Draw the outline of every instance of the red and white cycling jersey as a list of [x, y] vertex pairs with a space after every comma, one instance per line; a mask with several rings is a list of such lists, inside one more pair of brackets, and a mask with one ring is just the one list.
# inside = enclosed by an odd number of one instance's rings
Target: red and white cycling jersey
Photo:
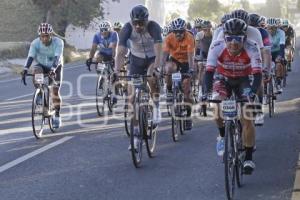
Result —
[[213, 71], [217, 70], [218, 73], [223, 75], [226, 77], [235, 78], [239, 77], [246, 76], [257, 73], [261, 73], [262, 69], [262, 60], [260, 51], [256, 44], [250, 40], [246, 40], [244, 44], [244, 48], [240, 54], [236, 56], [231, 55], [227, 49], [226, 44], [224, 40], [216, 40], [211, 44], [208, 55], [207, 62], [207, 66], [206, 71]]

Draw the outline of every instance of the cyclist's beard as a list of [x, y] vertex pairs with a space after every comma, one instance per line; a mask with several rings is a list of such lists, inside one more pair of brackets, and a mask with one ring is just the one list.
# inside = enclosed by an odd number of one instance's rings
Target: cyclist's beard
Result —
[[49, 46], [50, 45], [52, 41], [52, 37], [50, 37], [49, 40], [46, 41], [42, 40], [42, 42], [45, 46]]
[[236, 43], [232, 44], [228, 44], [227, 47], [228, 51], [230, 54], [235, 56], [241, 53], [243, 46], [243, 45], [239, 43]]
[[144, 27], [142, 27], [138, 26], [140, 27], [135, 27], [136, 32], [139, 33], [143, 33], [144, 29]]

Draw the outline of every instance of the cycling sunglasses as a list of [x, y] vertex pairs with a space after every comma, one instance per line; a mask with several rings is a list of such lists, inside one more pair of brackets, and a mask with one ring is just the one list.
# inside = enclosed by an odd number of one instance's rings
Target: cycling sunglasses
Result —
[[101, 28], [100, 31], [101, 33], [106, 32], [110, 31], [109, 30], [108, 28]]
[[184, 30], [174, 30], [174, 32], [173, 30], [174, 34], [182, 34], [186, 31]]
[[141, 20], [135, 20], [137, 21], [132, 21], [132, 24], [135, 26], [139, 25], [140, 26], [144, 26], [145, 25], [145, 21]]
[[225, 41], [227, 42], [231, 42], [235, 40], [236, 42], [240, 43], [244, 41], [245, 36], [243, 35], [228, 35], [226, 36], [225, 37]]

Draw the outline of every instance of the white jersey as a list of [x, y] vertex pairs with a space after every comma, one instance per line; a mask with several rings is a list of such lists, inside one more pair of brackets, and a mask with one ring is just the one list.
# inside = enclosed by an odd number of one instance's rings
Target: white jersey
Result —
[[260, 50], [254, 42], [250, 40], [246, 40], [244, 44], [244, 48], [241, 53], [235, 56], [231, 55], [227, 49], [226, 44], [224, 40], [217, 40], [212, 42], [208, 55], [206, 71], [213, 71], [217, 70], [218, 73], [228, 77], [234, 78], [246, 76], [257, 73], [261, 73], [262, 69], [262, 60]]
[[[262, 38], [260, 32], [257, 28], [250, 26], [248, 26], [246, 34], [248, 39], [253, 40], [257, 45], [260, 49], [263, 48], [264, 48], [264, 46]], [[213, 42], [216, 38], [216, 40], [222, 40], [224, 37], [223, 29], [224, 28], [220, 27], [215, 31], [219, 31], [214, 33]], [[215, 39], [215, 35], [217, 35], [216, 37]]]

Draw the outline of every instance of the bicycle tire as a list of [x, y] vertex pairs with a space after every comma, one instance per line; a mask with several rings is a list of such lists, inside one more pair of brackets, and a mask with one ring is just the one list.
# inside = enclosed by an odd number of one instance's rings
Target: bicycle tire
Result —
[[225, 122], [225, 147], [223, 160], [224, 158], [225, 185], [226, 195], [228, 200], [232, 200], [234, 195], [235, 189], [236, 173], [236, 169], [234, 161], [234, 147], [232, 133], [233, 129], [232, 125], [233, 127], [232, 121], [229, 121]]
[[173, 91], [173, 102], [171, 111], [172, 113], [171, 112], [172, 128], [172, 138], [174, 142], [177, 142], [179, 139], [179, 134], [178, 134], [180, 130], [180, 124], [178, 120], [178, 114], [179, 112], [177, 102], [177, 92], [175, 88]]
[[[42, 138], [43, 134], [44, 125], [45, 121], [44, 112], [43, 114], [45, 102], [44, 101], [44, 93], [42, 89], [37, 88], [33, 96], [32, 105], [32, 112], [31, 116], [32, 120], [32, 125], [33, 133], [36, 139], [38, 139]], [[37, 100], [38, 95], [41, 95], [42, 97], [41, 104], [43, 105], [38, 106], [36, 102]], [[38, 107], [41, 110], [37, 111]], [[39, 117], [38, 117], [39, 115], [41, 119], [39, 121]], [[35, 124], [36, 120], [38, 120], [37, 123], [36, 122]], [[41, 129], [38, 129], [39, 128]]]
[[268, 93], [269, 93], [268, 97], [269, 95], [268, 99], [269, 98], [268, 104], [269, 110], [269, 117], [272, 118], [274, 116], [275, 112], [274, 103], [275, 105], [274, 94], [274, 83], [272, 78], [270, 82], [269, 81], [269, 86], [268, 91], [269, 89]]
[[[55, 133], [56, 132], [58, 128], [54, 128], [53, 125], [53, 121], [52, 123], [54, 116], [54, 114], [50, 114], [52, 115], [48, 117], [48, 124], [50, 129], [52, 133]], [[47, 100], [49, 109], [51, 113], [54, 112], [54, 106], [52, 101], [51, 96], [49, 92], [49, 91], [48, 89], [47, 96]]]
[[181, 104], [185, 103], [183, 101], [183, 95], [181, 92], [179, 95], [179, 100], [178, 100], [180, 104], [179, 107], [179, 117], [178, 121], [179, 119], [180, 134], [183, 135], [184, 135], [184, 134], [185, 124], [184, 126], [185, 120], [183, 114], [184, 109], [184, 105]]
[[236, 134], [237, 134], [235, 138], [237, 139], [236, 142], [237, 146], [236, 150], [237, 154], [236, 159], [237, 163], [236, 164], [236, 177], [237, 185], [239, 188], [243, 186], [243, 165], [245, 154], [243, 146], [242, 135], [242, 126], [240, 121], [239, 120], [237, 121]]
[[104, 89], [103, 83], [105, 83], [105, 81], [103, 77], [101, 76], [103, 75], [99, 75], [97, 80], [96, 89], [96, 107], [98, 116], [103, 116], [104, 114], [104, 102], [105, 104], [103, 96], [105, 88]]
[[149, 108], [151, 107], [147, 105], [147, 115], [148, 115], [146, 131], [145, 140], [148, 157], [153, 158], [154, 156], [155, 149], [156, 145], [157, 137], [157, 124], [155, 128], [154, 125], [152, 118], [153, 114], [153, 107]]
[[[137, 149], [134, 148], [134, 137], [135, 139], [134, 131], [134, 127], [133, 122], [134, 118], [132, 118], [131, 121], [130, 125], [131, 129], [130, 139], [131, 151], [132, 159], [135, 167], [138, 168], [141, 166], [142, 158], [142, 153], [143, 135], [143, 131], [141, 128], [140, 122], [138, 126], [139, 130], [139, 135], [135, 137], [137, 137], [139, 141], [138, 142]], [[139, 109], [140, 93], [139, 91], [138, 93], [135, 100], [138, 105], [137, 104], [136, 109]], [[142, 112], [137, 112], [138, 114], [138, 121], [143, 120], [142, 117]], [[134, 105], [136, 105], [135, 103]]]

